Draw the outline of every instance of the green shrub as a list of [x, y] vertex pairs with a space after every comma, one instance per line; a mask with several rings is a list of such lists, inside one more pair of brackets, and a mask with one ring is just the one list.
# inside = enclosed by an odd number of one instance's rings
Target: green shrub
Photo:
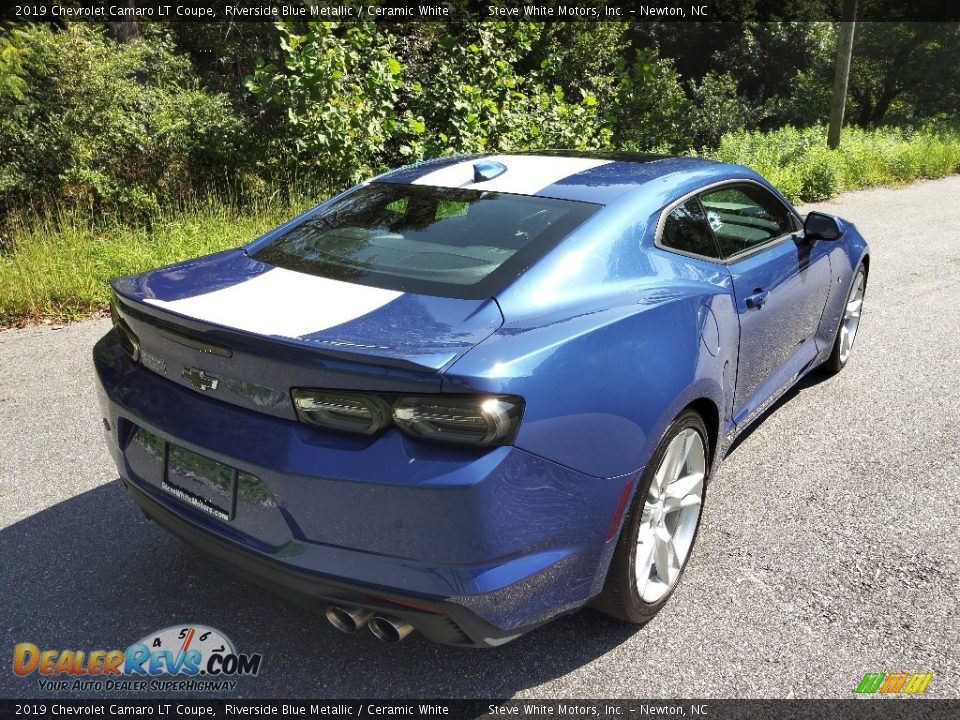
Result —
[[720, 160], [747, 165], [767, 178], [794, 202], [823, 200], [841, 191], [943, 176], [960, 170], [960, 129], [949, 125], [937, 126], [932, 125], [913, 131], [889, 128], [871, 130], [844, 128], [840, 145], [835, 151], [826, 147], [826, 128], [819, 126], [799, 130], [789, 126], [769, 132], [742, 132], [725, 135], [713, 157]]
[[800, 172], [801, 178], [800, 197], [808, 201], [816, 201], [828, 199], [839, 192], [844, 182], [844, 169], [841, 158], [836, 151], [823, 147], [816, 147], [808, 150], [801, 158]]
[[688, 115], [688, 131], [693, 146], [699, 148], [717, 148], [723, 135], [751, 126], [755, 127], [759, 120], [757, 111], [750, 108], [745, 98], [737, 93], [737, 81], [729, 74], [717, 74], [711, 71], [698, 83], [691, 80], [691, 106]]
[[354, 23], [344, 28], [332, 23], [307, 23], [305, 33], [291, 24], [279, 23], [284, 62], [261, 65], [246, 81], [247, 88], [269, 107], [285, 110], [285, 130], [276, 143], [296, 151], [289, 154], [288, 175], [297, 172], [341, 186], [402, 162], [455, 153], [554, 147], [596, 148], [609, 146], [611, 136], [594, 96], [584, 90], [569, 98], [559, 86], [547, 86], [536, 72], [521, 73], [518, 69], [543, 28], [532, 24], [472, 23], [446, 33], [430, 30], [433, 42], [424, 57], [406, 65], [401, 63], [401, 40], [373, 23]]
[[410, 120], [410, 113], [397, 115], [396, 107], [403, 69], [395, 53], [393, 39], [371, 22], [350, 24], [342, 33], [336, 23], [310, 22], [303, 33], [292, 23], [278, 23], [284, 57], [282, 64], [261, 64], [245, 81], [246, 87], [266, 104], [285, 112], [285, 133], [281, 132], [267, 155], [285, 159], [281, 164], [288, 176], [303, 173], [340, 185], [354, 182], [368, 176], [378, 168], [385, 150]]
[[195, 85], [188, 60], [174, 54], [168, 39], [155, 33], [131, 43], [119, 44], [87, 24], [75, 23], [65, 32], [34, 24], [18, 31], [18, 40], [25, 53], [20, 58], [23, 92], [0, 95], [0, 217], [53, 203], [95, 210], [115, 209], [139, 215], [155, 213], [161, 204], [223, 185], [240, 169], [237, 165], [239, 139], [244, 128], [225, 95], [210, 94]]
[[18, 30], [6, 35], [0, 34], [0, 99], [11, 99], [18, 100], [22, 99], [26, 88], [26, 83], [23, 77], [23, 61], [28, 54], [27, 50], [22, 47], [22, 35]]
[[630, 64], [620, 59], [616, 68], [615, 102], [610, 108], [604, 108], [609, 123], [613, 130], [612, 140], [615, 147], [626, 150], [680, 152], [694, 147], [689, 128], [690, 116], [693, 106], [684, 93], [679, 76], [671, 61], [660, 58], [652, 50], [639, 50]]
[[[607, 147], [611, 132], [605, 127], [596, 98], [588, 90], [580, 89], [571, 99], [559, 86], [546, 84], [539, 71], [519, 72], [525, 58], [543, 31], [543, 26], [531, 24], [495, 23], [474, 23], [457, 34], [446, 33], [439, 41], [429, 61], [421, 67], [408, 95], [414, 114], [424, 122], [420, 151], [427, 156], [462, 152], [505, 151], [550, 147], [591, 148]], [[552, 65], [555, 57], [549, 56], [541, 61], [541, 70]]]

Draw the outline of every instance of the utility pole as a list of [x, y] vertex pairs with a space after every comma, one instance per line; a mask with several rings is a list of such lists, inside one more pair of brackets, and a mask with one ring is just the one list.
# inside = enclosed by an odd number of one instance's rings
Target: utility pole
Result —
[[837, 54], [828, 135], [828, 146], [832, 149], [837, 148], [840, 142], [852, 54], [857, 6], [857, 0], [844, 0]]

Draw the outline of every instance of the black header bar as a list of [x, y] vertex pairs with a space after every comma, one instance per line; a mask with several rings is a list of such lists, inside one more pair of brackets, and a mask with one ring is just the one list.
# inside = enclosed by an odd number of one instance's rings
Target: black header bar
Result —
[[180, 700], [175, 698], [152, 700], [77, 700], [54, 698], [23, 700], [0, 700], [0, 720], [20, 718], [142, 716], [173, 718], [237, 718], [332, 719], [437, 718], [450, 719], [473, 718], [567, 718], [605, 720], [641, 719], [655, 717], [679, 717], [703, 720], [864, 720], [954, 720], [960, 716], [960, 699], [938, 700], [893, 697], [885, 699], [807, 700], [600, 700], [593, 699], [545, 700], [245, 700], [202, 699]]
[[[802, 21], [838, 21], [841, 17], [842, 0], [544, 0], [537, 2], [510, 0], [424, 0], [420, 2], [403, 2], [392, 0], [180, 0], [0, 0], [0, 20], [27, 22], [157, 22], [168, 21], [189, 22], [364, 21], [390, 23], [421, 22], [506, 21], [567, 22], [572, 21], [691, 22]], [[916, 21], [960, 22], [960, 3], [953, 0], [859, 0], [857, 20], [887, 22]]]

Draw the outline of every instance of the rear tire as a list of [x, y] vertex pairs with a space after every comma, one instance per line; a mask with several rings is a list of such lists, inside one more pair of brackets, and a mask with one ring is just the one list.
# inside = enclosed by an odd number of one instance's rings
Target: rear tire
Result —
[[707, 430], [701, 417], [693, 410], [685, 410], [671, 425], [644, 471], [612, 559], [603, 592], [592, 604], [598, 610], [629, 623], [641, 624], [650, 620], [665, 604], [677, 586], [691, 554], [699, 527], [702, 504], [710, 466], [710, 454]]
[[862, 262], [855, 272], [838, 330], [832, 352], [829, 358], [822, 366], [823, 371], [829, 374], [839, 373], [846, 365], [849, 360], [860, 323], [866, 286], [866, 272]]

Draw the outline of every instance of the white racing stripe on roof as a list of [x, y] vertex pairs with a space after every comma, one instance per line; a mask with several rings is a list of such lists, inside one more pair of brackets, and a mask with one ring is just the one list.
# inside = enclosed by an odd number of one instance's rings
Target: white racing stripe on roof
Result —
[[[458, 163], [428, 173], [414, 180], [412, 184], [454, 188], [459, 187], [531, 195], [570, 176], [612, 162], [608, 160], [572, 157], [560, 157], [529, 155], [495, 155]], [[491, 180], [473, 183], [473, 164], [482, 160], [502, 163], [508, 170]]]
[[146, 299], [147, 303], [199, 320], [267, 336], [302, 337], [356, 319], [381, 307], [401, 296], [402, 292], [369, 287], [310, 275], [280, 268], [274, 268], [258, 276], [226, 288], [191, 297], [173, 301]]

